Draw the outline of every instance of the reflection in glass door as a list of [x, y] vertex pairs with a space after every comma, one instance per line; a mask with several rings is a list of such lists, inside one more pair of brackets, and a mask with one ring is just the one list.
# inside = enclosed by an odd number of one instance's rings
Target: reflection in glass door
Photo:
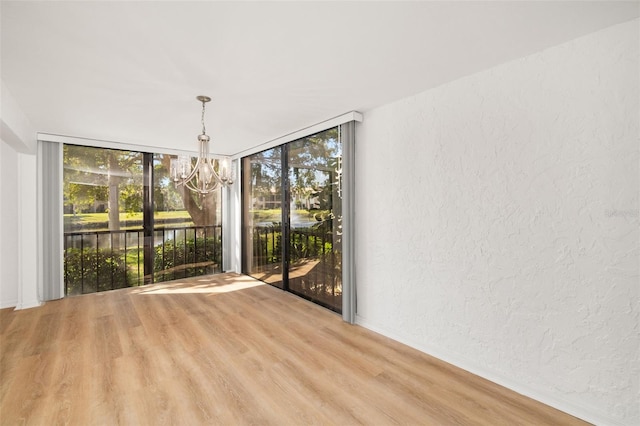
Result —
[[334, 311], [342, 312], [342, 253], [341, 230], [342, 213], [341, 192], [341, 164], [342, 146], [338, 127], [272, 149], [243, 158], [243, 187], [244, 237], [243, 271], [249, 275], [313, 301]]
[[242, 191], [243, 195], [243, 224], [244, 242], [243, 271], [253, 277], [283, 289], [283, 273], [282, 262], [283, 258], [282, 235], [282, 147], [277, 147], [244, 158], [243, 163]]
[[66, 295], [84, 294], [140, 285], [145, 282], [145, 253], [142, 247], [145, 236], [143, 226], [144, 154], [139, 152], [114, 150], [64, 144], [63, 152], [64, 240], [64, 278]]
[[338, 127], [291, 143], [288, 147], [288, 165], [290, 194], [289, 207], [289, 273], [288, 287], [290, 291], [340, 313], [342, 300], [341, 269], [341, 222], [342, 216], [340, 186], [341, 150]]

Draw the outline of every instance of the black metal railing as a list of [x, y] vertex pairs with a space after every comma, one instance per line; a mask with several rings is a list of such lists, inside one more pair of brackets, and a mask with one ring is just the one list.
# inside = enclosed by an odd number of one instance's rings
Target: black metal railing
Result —
[[257, 227], [252, 227], [253, 237], [252, 269], [259, 269], [264, 266], [280, 263], [282, 260], [282, 234], [280, 226], [259, 226]]
[[222, 272], [222, 226], [205, 226], [195, 227], [171, 228], [154, 229], [155, 246], [154, 267], [154, 281], [158, 282]]
[[[288, 287], [290, 291], [336, 311], [341, 311], [342, 282], [341, 271], [341, 249], [339, 241], [330, 229], [321, 226], [308, 228], [292, 228], [289, 232], [289, 278]], [[260, 226], [252, 228], [253, 236], [253, 248], [251, 270], [258, 274], [270, 270], [280, 265], [282, 261], [282, 231], [280, 226]]]
[[[289, 248], [290, 258], [293, 261], [306, 258], [322, 256], [333, 250], [333, 234], [325, 229], [318, 226], [318, 228], [292, 228], [290, 231], [290, 244]], [[261, 266], [280, 263], [282, 259], [282, 234], [280, 226], [260, 226], [252, 228], [253, 236], [253, 266]]]
[[[65, 294], [70, 295], [91, 293], [145, 284], [144, 259], [145, 237], [142, 229], [129, 230], [80, 232], [64, 233], [64, 270]], [[175, 228], [155, 228], [154, 235], [150, 252], [153, 253], [153, 271], [146, 277], [148, 282], [158, 282], [218, 272], [222, 272], [222, 226], [216, 226], [198, 226]]]

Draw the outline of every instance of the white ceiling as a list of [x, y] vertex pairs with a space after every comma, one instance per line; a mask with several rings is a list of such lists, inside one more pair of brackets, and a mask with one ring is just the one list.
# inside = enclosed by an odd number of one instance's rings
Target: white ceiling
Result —
[[230, 155], [352, 110], [366, 110], [417, 93], [447, 82], [638, 16], [638, 2], [344, 2], [1, 2], [1, 79], [38, 132], [180, 149], [195, 150], [200, 126], [200, 104], [194, 98], [202, 93], [214, 99], [207, 107], [207, 132], [213, 139], [213, 152]]

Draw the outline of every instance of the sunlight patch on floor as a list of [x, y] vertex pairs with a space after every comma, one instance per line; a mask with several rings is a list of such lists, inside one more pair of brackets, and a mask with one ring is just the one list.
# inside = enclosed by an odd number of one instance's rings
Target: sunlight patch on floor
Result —
[[226, 280], [213, 279], [204, 277], [200, 279], [191, 279], [188, 281], [173, 281], [169, 283], [155, 284], [139, 290], [137, 294], [147, 295], [170, 294], [211, 294], [226, 293], [255, 287], [265, 285], [265, 283], [248, 277], [239, 276], [225, 282]]

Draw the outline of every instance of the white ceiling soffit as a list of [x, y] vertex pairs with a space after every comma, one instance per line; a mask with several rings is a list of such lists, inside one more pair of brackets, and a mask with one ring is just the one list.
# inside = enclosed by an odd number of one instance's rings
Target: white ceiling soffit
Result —
[[42, 132], [181, 150], [194, 150], [200, 127], [201, 104], [194, 97], [203, 94], [214, 98], [207, 106], [206, 121], [214, 153], [231, 155], [350, 111], [364, 111], [580, 36], [638, 16], [638, 2], [186, 2], [1, 2], [1, 79], [38, 132]]

